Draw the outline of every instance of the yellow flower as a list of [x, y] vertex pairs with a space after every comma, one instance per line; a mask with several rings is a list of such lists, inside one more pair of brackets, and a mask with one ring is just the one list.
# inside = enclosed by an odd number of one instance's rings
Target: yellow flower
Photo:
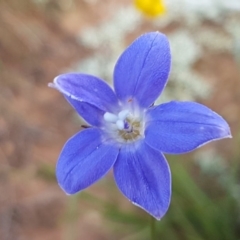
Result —
[[155, 17], [161, 15], [163, 15], [166, 11], [166, 7], [163, 0], [135, 0], [135, 5], [137, 9], [138, 9], [146, 15], [151, 17]]

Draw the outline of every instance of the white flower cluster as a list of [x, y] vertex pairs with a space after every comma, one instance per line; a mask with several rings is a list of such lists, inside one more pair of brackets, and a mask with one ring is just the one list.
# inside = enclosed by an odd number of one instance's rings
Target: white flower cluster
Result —
[[170, 79], [167, 87], [160, 98], [158, 103], [163, 102], [170, 101], [171, 99], [186, 100], [193, 100], [196, 98], [204, 98], [208, 96], [211, 91], [211, 87], [197, 72], [192, 69], [194, 62], [201, 57], [201, 50], [199, 46], [194, 41], [188, 31], [184, 30], [178, 30], [169, 35], [169, 39], [171, 47], [172, 57], [172, 66], [171, 70]]
[[84, 31], [80, 33], [79, 38], [79, 42], [88, 48], [95, 50], [93, 55], [77, 64], [75, 70], [80, 72], [84, 72], [101, 77], [106, 80], [110, 83], [112, 79], [113, 68], [118, 57], [126, 47], [125, 39], [127, 35], [131, 33], [140, 25], [141, 21], [141, 14], [131, 7], [123, 7], [118, 9], [114, 15], [113, 18], [103, 23], [99, 26], [95, 26]]

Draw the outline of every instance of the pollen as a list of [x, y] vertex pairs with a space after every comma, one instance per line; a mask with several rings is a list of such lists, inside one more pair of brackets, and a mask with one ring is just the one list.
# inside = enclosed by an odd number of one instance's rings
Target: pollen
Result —
[[[130, 129], [128, 130], [124, 129], [119, 131], [119, 136], [126, 141], [132, 141], [136, 140], [142, 136], [141, 131], [142, 133], [141, 128], [141, 122], [139, 121], [134, 121], [129, 124], [130, 125]], [[127, 120], [128, 124], [130, 121], [128, 118]]]
[[137, 116], [133, 115], [132, 113], [127, 110], [123, 110], [118, 113], [119, 114], [114, 114], [107, 112], [104, 114], [104, 118], [105, 122], [106, 122], [105, 127], [108, 133], [119, 142], [123, 143], [126, 142], [132, 142], [137, 140], [143, 137], [144, 129], [144, 121], [143, 117], [137, 115]]

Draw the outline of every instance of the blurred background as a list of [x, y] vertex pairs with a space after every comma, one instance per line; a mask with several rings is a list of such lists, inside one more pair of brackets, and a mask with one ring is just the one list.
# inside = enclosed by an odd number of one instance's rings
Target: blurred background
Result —
[[166, 216], [156, 225], [160, 240], [233, 240], [240, 239], [240, 79], [240, 0], [166, 0], [162, 3], [165, 10], [152, 14], [153, 11], [136, 8], [134, 1], [126, 0], [20, 0], [0, 0], [0, 240], [77, 240], [81, 239], [94, 240], [149, 240], [149, 215], [132, 205], [118, 191], [111, 174], [82, 193], [68, 197], [59, 187], [55, 178], [55, 165], [62, 147], [68, 138], [81, 129], [81, 120], [58, 92], [47, 87], [47, 83], [59, 74], [70, 71], [77, 71], [93, 74], [103, 78], [111, 84], [113, 68], [120, 53], [139, 35], [148, 31], [162, 31], [169, 37], [173, 58], [172, 68], [169, 83], [158, 103], [171, 100], [192, 100], [203, 103], [223, 116], [230, 124], [233, 138], [211, 143], [192, 153], [178, 156], [167, 156], [172, 170], [173, 194], [170, 208]]

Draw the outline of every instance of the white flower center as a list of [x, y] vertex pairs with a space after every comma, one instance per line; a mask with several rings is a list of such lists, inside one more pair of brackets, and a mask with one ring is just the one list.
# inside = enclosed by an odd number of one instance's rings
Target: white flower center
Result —
[[118, 141], [121, 142], [130, 142], [135, 141], [144, 136], [144, 121], [143, 116], [140, 116], [140, 114], [133, 114], [128, 110], [121, 110], [117, 115], [107, 112], [104, 115], [104, 119], [106, 123], [105, 127], [106, 127], [107, 132]]

